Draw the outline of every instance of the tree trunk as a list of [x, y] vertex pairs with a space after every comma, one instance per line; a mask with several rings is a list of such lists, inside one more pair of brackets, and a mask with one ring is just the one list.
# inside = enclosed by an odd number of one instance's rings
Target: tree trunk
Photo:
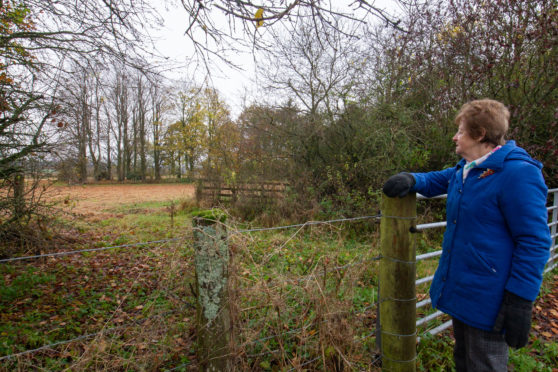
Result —
[[111, 147], [111, 138], [112, 122], [110, 117], [108, 114], [108, 110], [107, 113], [107, 130], [106, 134], [107, 142], [107, 150], [106, 154], [107, 158], [107, 178], [108, 180], [112, 180], [112, 168]]
[[78, 134], [78, 178], [80, 183], [85, 183], [87, 180], [87, 132], [89, 116], [88, 115], [88, 110], [86, 86], [85, 87], [85, 83], [82, 87], [82, 93], [80, 97], [81, 102], [81, 112], [79, 113]]
[[153, 149], [154, 171], [154, 176], [157, 181], [161, 180], [161, 170], [160, 147], [160, 135], [161, 125], [160, 121], [161, 117], [161, 102], [157, 101], [157, 97], [154, 97], [152, 103], [153, 101], [153, 118], [152, 122], [153, 128]]

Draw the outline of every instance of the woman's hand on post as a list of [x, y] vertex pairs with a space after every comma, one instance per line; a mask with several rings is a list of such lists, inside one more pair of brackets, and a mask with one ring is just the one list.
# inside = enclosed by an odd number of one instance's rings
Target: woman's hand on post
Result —
[[405, 172], [400, 173], [390, 177], [386, 182], [383, 187], [383, 192], [389, 197], [396, 197], [396, 196], [401, 198], [407, 195], [415, 184], [415, 179], [413, 175], [409, 173]]

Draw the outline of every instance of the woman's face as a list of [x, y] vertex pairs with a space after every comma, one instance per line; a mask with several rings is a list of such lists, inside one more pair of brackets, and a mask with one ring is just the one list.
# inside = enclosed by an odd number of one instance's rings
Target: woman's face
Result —
[[476, 140], [471, 137], [466, 130], [462, 121], [459, 125], [457, 132], [452, 139], [456, 146], [456, 153], [462, 157], [467, 161], [472, 161], [485, 154], [479, 154], [481, 151], [482, 145], [479, 138]]

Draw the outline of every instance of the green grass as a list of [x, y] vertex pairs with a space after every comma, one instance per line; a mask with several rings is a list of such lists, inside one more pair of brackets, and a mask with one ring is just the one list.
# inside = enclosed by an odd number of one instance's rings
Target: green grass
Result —
[[102, 242], [96, 244], [100, 246], [107, 246], [118, 245], [157, 240], [186, 235], [191, 226], [191, 217], [188, 215], [190, 210], [181, 210], [179, 201], [174, 201], [174, 209], [171, 210], [172, 202], [152, 202], [125, 204], [118, 207], [110, 209], [109, 212], [117, 214], [116, 216], [108, 218], [98, 222], [97, 226], [93, 227], [94, 231], [101, 232], [105, 235]]
[[138, 214], [143, 213], [149, 213], [153, 211], [158, 211], [170, 208], [172, 204], [178, 205], [178, 201], [145, 201], [147, 202], [142, 202], [126, 204], [122, 204], [116, 207], [105, 210], [113, 213]]
[[[26, 267], [23, 272], [18, 273], [9, 265], [2, 265], [0, 268], [0, 290], [0, 296], [3, 302], [12, 302], [22, 298], [33, 296], [38, 296], [41, 292], [41, 287], [46, 284], [53, 283], [56, 279], [55, 275], [40, 272], [34, 267]], [[12, 276], [16, 276], [12, 280], [6, 279]]]
[[421, 336], [421, 340], [417, 347], [417, 354], [418, 360], [417, 367], [417, 371], [441, 371], [439, 372], [454, 370], [453, 355], [453, 341], [448, 335], [428, 335]]
[[514, 367], [514, 372], [529, 372], [533, 371], [548, 372], [552, 372], [558, 365], [558, 344], [542, 342], [539, 340], [534, 340], [529, 347], [516, 350], [510, 350], [510, 362]]

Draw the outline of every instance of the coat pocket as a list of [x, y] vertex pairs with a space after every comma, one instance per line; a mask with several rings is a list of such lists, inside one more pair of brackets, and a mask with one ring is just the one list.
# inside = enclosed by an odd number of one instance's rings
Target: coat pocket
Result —
[[480, 253], [470, 242], [465, 245], [465, 253], [464, 257], [467, 267], [473, 272], [486, 275], [489, 274], [496, 275], [497, 271], [494, 264]]

